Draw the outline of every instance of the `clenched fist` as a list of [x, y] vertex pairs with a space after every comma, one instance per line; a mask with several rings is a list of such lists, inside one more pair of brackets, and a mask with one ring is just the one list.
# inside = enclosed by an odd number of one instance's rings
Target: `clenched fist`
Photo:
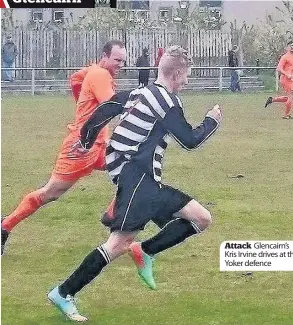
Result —
[[215, 105], [212, 109], [208, 111], [206, 116], [214, 118], [214, 119], [220, 123], [222, 120], [223, 116], [222, 111], [219, 105], [217, 105], [219, 104]]

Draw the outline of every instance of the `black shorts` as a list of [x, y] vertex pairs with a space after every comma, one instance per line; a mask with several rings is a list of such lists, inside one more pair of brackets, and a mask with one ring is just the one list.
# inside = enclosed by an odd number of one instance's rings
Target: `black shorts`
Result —
[[167, 223], [173, 219], [173, 214], [179, 211], [188, 203], [193, 199], [191, 197], [180, 191], [169, 186], [161, 184], [155, 181], [149, 174], [145, 173], [130, 163], [124, 166], [119, 178], [118, 186], [115, 203], [113, 210], [114, 217], [108, 225], [113, 232], [118, 230], [130, 232], [144, 229], [145, 225], [151, 220], [157, 224], [161, 228]]

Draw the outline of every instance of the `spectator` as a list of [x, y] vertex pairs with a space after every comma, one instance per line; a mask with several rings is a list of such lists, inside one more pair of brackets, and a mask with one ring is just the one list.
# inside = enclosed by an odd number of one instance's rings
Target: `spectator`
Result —
[[[139, 57], [136, 64], [137, 67], [150, 67], [149, 53], [147, 48], [145, 48], [144, 47], [142, 56]], [[142, 70], [143, 69], [139, 70], [139, 86], [147, 87], [149, 80], [150, 71], [146, 69]]]
[[[158, 54], [156, 59], [155, 60], [155, 65], [153, 66], [158, 67], [159, 63], [161, 58], [164, 53], [164, 49], [162, 48], [158, 48]], [[155, 76], [157, 79], [158, 75], [158, 69], [155, 69]]]
[[[5, 68], [13, 68], [16, 56], [17, 56], [18, 52], [17, 47], [12, 40], [12, 39], [11, 35], [7, 36], [5, 44], [2, 47], [2, 66]], [[12, 81], [14, 80], [13, 75], [13, 70], [3, 70], [3, 80], [6, 81]]]
[[[241, 70], [234, 69], [231, 69], [231, 81], [230, 88], [232, 92], [235, 92], [237, 89], [240, 93], [241, 90], [240, 85], [240, 76], [237, 72]], [[236, 45], [234, 45], [232, 49], [228, 53], [228, 63], [229, 67], [238, 67], [238, 60], [237, 53], [239, 50], [238, 46]]]

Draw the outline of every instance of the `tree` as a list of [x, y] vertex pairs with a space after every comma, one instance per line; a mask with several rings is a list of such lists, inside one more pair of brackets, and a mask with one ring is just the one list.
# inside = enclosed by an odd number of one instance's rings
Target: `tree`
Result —
[[255, 43], [256, 40], [258, 35], [257, 29], [252, 25], [253, 26], [248, 26], [244, 23], [239, 32], [239, 38], [238, 42], [232, 44], [236, 44], [239, 46], [240, 50], [240, 63], [243, 67], [244, 65], [248, 66], [248, 65], [252, 66], [256, 65], [256, 61], [259, 57], [260, 54]]
[[163, 21], [158, 19], [153, 21], [144, 17], [145, 12], [132, 9], [132, 2], [128, 1], [119, 1], [118, 4], [119, 5], [118, 10], [114, 10], [107, 8], [89, 9], [81, 19], [74, 26], [74, 28], [98, 29], [100, 28], [104, 29], [109, 28], [137, 29], [144, 28], [159, 28], [176, 29], [176, 25], [184, 29], [190, 28], [201, 29], [220, 29], [225, 23], [222, 18], [219, 11], [215, 10], [211, 10], [207, 7], [201, 7], [197, 6], [194, 10], [190, 10], [190, 2], [186, 2], [186, 7], [181, 8], [180, 3], [176, 9], [175, 19], [174, 20]]
[[220, 30], [226, 23], [223, 19], [219, 10], [215, 9], [211, 9], [208, 7], [197, 7], [191, 12], [190, 16], [190, 20], [189, 22], [190, 26], [198, 29], [209, 30]]
[[211, 10], [208, 6], [202, 7], [196, 6], [192, 11], [190, 8], [190, 1], [185, 2], [183, 7], [179, 0], [179, 5], [177, 9], [177, 14], [172, 23], [174, 27], [174, 20], [177, 25], [179, 38], [178, 43], [185, 48], [187, 48], [188, 40], [188, 34], [190, 29], [195, 30], [214, 30], [212, 29], [220, 30], [221, 28], [226, 22], [222, 19], [220, 11], [216, 9]]
[[77, 29], [88, 29], [86, 30], [100, 29], [104, 30], [109, 29], [131, 29], [150, 28], [156, 26], [156, 23], [147, 19], [142, 16], [143, 12], [130, 9], [132, 8], [126, 4], [123, 8], [123, 10], [119, 10], [107, 8], [89, 9], [72, 28]]
[[244, 65], [255, 65], [257, 59], [259, 59], [262, 66], [274, 66], [278, 62], [279, 58], [284, 52], [287, 42], [287, 38], [283, 26], [274, 19], [272, 15], [267, 15], [264, 21], [260, 21], [254, 26], [248, 26], [244, 23], [242, 27], [236, 30], [236, 38], [234, 29], [233, 43], [239, 45], [244, 58]]
[[13, 9], [6, 9], [1, 11], [1, 17], [2, 29], [4, 32], [8, 30], [12, 30], [15, 26], [15, 23], [13, 17]]
[[189, 28], [209, 30], [214, 29], [220, 29], [226, 22], [222, 18], [220, 10], [215, 9], [211, 9], [207, 6], [203, 7], [196, 6], [193, 10], [190, 10], [190, 2], [187, 2], [185, 6], [181, 7], [179, 2], [179, 6], [177, 9], [177, 14], [175, 20], [179, 21], [185, 27], [189, 27]]
[[268, 15], [265, 22], [258, 24], [257, 28], [258, 30], [258, 34], [255, 40], [255, 45], [258, 51], [261, 55], [260, 59], [263, 64], [271, 65], [275, 65], [279, 58], [284, 52], [287, 42], [287, 37], [284, 31], [284, 27], [273, 18], [272, 15]]
[[267, 14], [264, 20], [259, 21], [253, 26], [247, 26], [244, 21], [240, 29], [236, 27], [236, 22], [232, 23], [231, 24], [232, 43], [238, 45], [242, 51], [240, 51], [243, 55], [245, 65], [255, 65], [256, 59], [260, 59], [260, 65], [264, 65], [275, 66], [282, 54], [284, 53], [286, 45], [289, 39], [293, 37], [293, 5], [291, 1], [282, 1], [283, 7], [275, 7], [282, 15], [282, 19], [278, 20], [275, 16], [275, 13]]
[[292, 38], [293, 36], [293, 3], [290, 1], [282, 1], [282, 2], [284, 6], [283, 8], [277, 7], [276, 8], [278, 11], [282, 13], [283, 19], [277, 22], [284, 24], [285, 30], [285, 32], [287, 36]]
[[121, 21], [119, 18], [119, 14], [116, 10], [108, 8], [99, 8], [97, 9], [91, 9], [87, 10], [85, 14], [80, 18], [78, 22], [74, 24], [73, 28], [76, 29], [85, 29], [89, 30], [96, 29], [107, 29], [115, 27], [119, 28], [121, 23]]

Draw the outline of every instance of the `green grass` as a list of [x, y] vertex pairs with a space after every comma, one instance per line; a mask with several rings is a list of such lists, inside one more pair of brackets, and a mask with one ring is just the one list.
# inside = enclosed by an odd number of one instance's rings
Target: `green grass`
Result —
[[[159, 290], [155, 292], [149, 291], [138, 279], [134, 266], [126, 255], [108, 267], [102, 275], [79, 295], [78, 307], [91, 319], [89, 324], [130, 325], [292, 325], [293, 315], [292, 272], [256, 272], [253, 277], [247, 278], [236, 272], [219, 272], [219, 246], [223, 240], [292, 240], [293, 218], [293, 175], [292, 171], [293, 153], [293, 121], [281, 119], [281, 106], [276, 105], [266, 110], [262, 107], [268, 94], [217, 94], [183, 95], [188, 120], [194, 124], [200, 122], [207, 107], [219, 102], [224, 108], [224, 120], [220, 131], [202, 148], [193, 152], [186, 152], [174, 144], [169, 146], [165, 160], [164, 181], [192, 195], [204, 204], [215, 203], [210, 208], [214, 216], [214, 224], [208, 232], [158, 256], [155, 265], [156, 277]], [[105, 173], [96, 173], [79, 182], [76, 187], [57, 202], [42, 209], [16, 228], [9, 241], [6, 254], [2, 260], [2, 325], [53, 325], [70, 324], [58, 310], [50, 306], [46, 298], [46, 292], [65, 278], [91, 249], [106, 239], [108, 232], [97, 220], [110, 201], [115, 190]], [[4, 97], [2, 105], [2, 213], [7, 213], [15, 207], [24, 194], [43, 184], [49, 177], [59, 147], [66, 132], [66, 125], [74, 116], [74, 104], [69, 98], [60, 96], [16, 96]], [[158, 231], [151, 224], [139, 237], [146, 238]], [[235, 180], [229, 175], [243, 174], [245, 178]]]
[[276, 80], [275, 71], [261, 71], [258, 77], [262, 80], [263, 80], [265, 90], [269, 90], [273, 92], [276, 88]]

